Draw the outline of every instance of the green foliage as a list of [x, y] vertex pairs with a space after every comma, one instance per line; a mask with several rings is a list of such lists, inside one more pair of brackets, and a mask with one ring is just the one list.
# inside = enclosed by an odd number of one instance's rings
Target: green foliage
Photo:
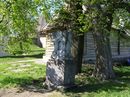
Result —
[[[8, 40], [9, 41], [7, 46], [6, 44], [5, 46], [7, 48], [3, 49], [10, 54], [13, 55], [23, 55], [21, 54], [26, 55], [41, 53], [43, 54], [44, 53], [44, 49], [42, 48], [40, 48], [32, 42], [34, 40], [32, 39], [28, 39], [27, 37], [26, 41], [22, 41], [17, 39], [14, 37], [13, 37]], [[13, 42], [16, 41], [18, 42]]]
[[[114, 19], [113, 24], [118, 25], [119, 25], [119, 17], [123, 19], [124, 22], [125, 20], [125, 27], [129, 28], [129, 23], [127, 20], [129, 19], [129, 15], [126, 11], [126, 8], [122, 10], [118, 11], [118, 6], [123, 3], [122, 0], [75, 0], [56, 0], [58, 1], [47, 0], [4, 0], [6, 1], [2, 0], [0, 2], [0, 8], [1, 6], [0, 13], [0, 33], [2, 33], [5, 35], [9, 35], [9, 37], [13, 35], [14, 37], [14, 35], [17, 37], [22, 37], [21, 40], [22, 41], [23, 41], [31, 36], [35, 34], [36, 30], [37, 20], [37, 18], [39, 14], [43, 14], [47, 21], [53, 20], [54, 17], [58, 17], [58, 19], [54, 19], [54, 24], [59, 24], [59, 27], [63, 26], [63, 28], [71, 29], [74, 32], [81, 34], [88, 31], [89, 30], [94, 27], [93, 22], [94, 24], [94, 18], [99, 18], [101, 19], [99, 24], [100, 26], [102, 25], [104, 27], [100, 27], [103, 29], [107, 27], [107, 23], [105, 23], [110, 21], [110, 19], [108, 16], [108, 14], [113, 14], [113, 10], [114, 11], [117, 11], [114, 13], [119, 13], [117, 14], [113, 15]], [[84, 14], [83, 12], [82, 5], [84, 5], [86, 6], [86, 10]], [[120, 13], [123, 13], [122, 16]]]
[[113, 15], [113, 25], [114, 25], [119, 29], [123, 30], [124, 29], [130, 29], [130, 13], [129, 13], [124, 9], [119, 9], [115, 10], [115, 13]]
[[14, 33], [12, 34], [21, 33], [32, 33], [32, 30], [34, 33], [34, 28], [33, 28], [35, 25], [36, 20], [35, 20], [33, 15], [35, 11], [36, 12], [37, 11], [36, 8], [34, 8], [35, 5], [31, 3], [34, 3], [30, 1], [32, 0], [25, 1], [27, 0], [19, 0], [15, 1], [13, 0], [9, 0], [7, 1], [0, 1], [0, 5], [2, 6], [1, 8], [0, 15], [1, 13], [1, 17], [3, 17], [1, 24], [1, 26], [5, 26], [7, 30], [7, 34], [3, 29], [1, 29], [1, 33], [3, 33], [5, 35], [9, 34], [7, 35]]
[[[40, 9], [45, 7], [43, 2], [45, 1], [43, 0], [1, 0], [0, 3], [0, 32], [2, 37], [7, 36], [10, 40], [8, 41], [7, 39], [8, 45], [8, 51], [12, 53], [27, 53], [23, 51], [27, 51], [29, 49], [29, 45], [32, 40], [29, 39], [36, 36], [37, 20], [39, 16], [40, 12]], [[13, 52], [17, 50], [20, 52]], [[44, 11], [45, 10], [41, 11], [44, 12]]]
[[[2, 0], [0, 2], [0, 8], [1, 6], [0, 13], [0, 33], [4, 34], [2, 35], [7, 35], [10, 37], [14, 36], [21, 39], [20, 41], [25, 42], [26, 42], [26, 38], [28, 38], [34, 36], [36, 33], [37, 18], [39, 14], [43, 14], [47, 21], [51, 21], [50, 20], [54, 22], [54, 24], [60, 28], [62, 27], [66, 29], [70, 29], [78, 34], [82, 34], [82, 33], [86, 32], [94, 27], [94, 18], [99, 18], [101, 19], [99, 23], [98, 24], [103, 30], [107, 28], [107, 23], [105, 23], [110, 21], [110, 19], [107, 14], [107, 13], [112, 15], [114, 10], [116, 11], [114, 15], [113, 15], [114, 19], [113, 24], [115, 25], [119, 25], [119, 17], [123, 19], [124, 22], [125, 20], [125, 27], [128, 28], [129, 28], [129, 21], [126, 21], [129, 19], [129, 15], [124, 8], [124, 10], [122, 10], [122, 8], [119, 12], [117, 7], [116, 10], [115, 9], [115, 7], [123, 1], [119, 0], [86, 0], [56, 0], [58, 1], [47, 0], [4, 0], [6, 1]], [[83, 12], [82, 5], [84, 5], [86, 6], [86, 10], [84, 14]], [[55, 17], [57, 17], [57, 19], [52, 19]], [[119, 13], [123, 13], [122, 15]]]
[[16, 55], [17, 54], [28, 54], [29, 53], [31, 48], [30, 47], [31, 44], [26, 42], [18, 41], [20, 42], [13, 43], [15, 42], [11, 43], [9, 41], [9, 43], [5, 51], [6, 51], [10, 54]]
[[[71, 32], [77, 32], [75, 33], [81, 34], [85, 32], [88, 32], [89, 30], [94, 28], [94, 25], [99, 28], [103, 31], [107, 33], [108, 31], [110, 34], [110, 31], [112, 24], [118, 26], [122, 24], [120, 23], [119, 22], [119, 13], [120, 15], [120, 17], [125, 23], [124, 27], [129, 28], [129, 14], [127, 9], [129, 8], [129, 1], [127, 2], [125, 2], [121, 0], [63, 0], [64, 4], [62, 9], [58, 10], [56, 14], [58, 13], [57, 17], [58, 18], [54, 20], [55, 27], [56, 26], [60, 28], [62, 27], [68, 29], [73, 31]], [[86, 8], [83, 13], [83, 10], [82, 6], [83, 4]], [[96, 19], [98, 24], [95, 25], [95, 23]], [[125, 5], [127, 5], [128, 4], [127, 8]], [[120, 13], [123, 13], [122, 16]], [[121, 11], [116, 11], [119, 10]], [[123, 6], [125, 7], [122, 7]], [[67, 22], [68, 21], [70, 22]], [[58, 25], [59, 23], [59, 26]]]
[[82, 1], [80, 0], [75, 0], [77, 1], [73, 0], [69, 1], [71, 0], [65, 0], [63, 4], [63, 8], [62, 6], [57, 12], [56, 10], [56, 14], [57, 14], [55, 19], [52, 20], [54, 21], [52, 21], [55, 26], [60, 29], [62, 28], [62, 30], [64, 30], [68, 29], [72, 31], [73, 32], [78, 33], [76, 34], [81, 34], [85, 32], [87, 27], [88, 27], [89, 23], [87, 26], [86, 24], [88, 23], [88, 19], [86, 22], [85, 14], [82, 13]]

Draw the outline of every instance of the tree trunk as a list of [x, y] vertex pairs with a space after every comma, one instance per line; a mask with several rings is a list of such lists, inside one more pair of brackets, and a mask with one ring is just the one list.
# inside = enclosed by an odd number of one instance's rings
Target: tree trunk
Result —
[[118, 38], [117, 42], [118, 40], [117, 45], [117, 51], [119, 56], [120, 54], [120, 30], [118, 33]]
[[98, 78], [102, 80], [114, 78], [115, 76], [113, 71], [112, 60], [111, 50], [110, 45], [109, 36], [105, 35], [107, 34], [101, 31], [100, 33], [97, 29], [99, 28], [95, 28], [95, 31], [93, 32], [94, 42], [95, 40], [95, 45], [96, 51], [95, 49], [96, 55], [96, 63], [95, 70], [93, 75]]
[[78, 36], [78, 52], [77, 61], [77, 65], [76, 74], [81, 73], [82, 67], [82, 62], [84, 50], [84, 34], [80, 36]]
[[110, 32], [113, 20], [113, 14], [114, 12], [111, 8], [110, 11], [104, 12], [103, 11], [101, 7], [99, 6], [94, 10], [96, 10], [98, 14], [93, 19], [93, 30], [94, 28], [93, 34], [95, 45], [96, 60], [96, 64], [95, 69], [93, 75], [98, 78], [102, 80], [110, 79], [115, 77], [115, 75], [113, 71], [112, 58], [111, 49], [110, 42], [109, 37], [110, 39]]
[[82, 67], [82, 62], [84, 50], [84, 33], [82, 31], [78, 30], [83, 27], [84, 23], [83, 25], [79, 20], [79, 16], [80, 17], [82, 13], [83, 15], [81, 0], [77, 0], [76, 2], [73, 0], [72, 1], [72, 6], [71, 6], [73, 10], [74, 7], [75, 21], [74, 19], [75, 23], [73, 27], [77, 33], [78, 33], [82, 34], [77, 36], [78, 38], [78, 52], [77, 61], [77, 65], [76, 74], [81, 73]]
[[50, 59], [48, 60], [46, 70], [46, 79], [45, 83], [48, 87], [49, 88], [57, 88], [59, 86], [73, 86], [74, 84], [75, 77], [76, 71], [76, 67], [77, 51], [78, 47], [77, 43], [78, 43], [76, 38], [73, 33], [69, 32], [55, 32], [53, 33], [52, 34], [52, 38], [54, 45], [54, 50], [52, 54]]

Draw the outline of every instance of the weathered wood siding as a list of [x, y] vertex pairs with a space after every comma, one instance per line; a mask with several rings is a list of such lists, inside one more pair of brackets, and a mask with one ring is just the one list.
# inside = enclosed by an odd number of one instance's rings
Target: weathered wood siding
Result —
[[[117, 37], [112, 36], [110, 37], [111, 47], [112, 55], [113, 59], [116, 58], [121, 58], [130, 56], [130, 42], [126, 41], [125, 42], [123, 41], [120, 42], [120, 55], [118, 55], [118, 50], [117, 41], [118, 43]], [[93, 62], [94, 59], [95, 61], [95, 50], [93, 37], [91, 32], [87, 32], [89, 33], [86, 33], [85, 38], [84, 47], [84, 51], [83, 62]], [[46, 48], [46, 57], [47, 59], [50, 58], [51, 55], [54, 48], [53, 41], [51, 37], [51, 35], [50, 33], [47, 37], [47, 39], [46, 43], [47, 41], [46, 45], [47, 43]]]
[[95, 60], [95, 50], [94, 41], [93, 37], [91, 33], [86, 33], [85, 37], [84, 40], [85, 38], [84, 43], [84, 51], [83, 62], [87, 62], [90, 61]]
[[[117, 37], [111, 36], [110, 39], [111, 47], [112, 55], [113, 59], [119, 58], [128, 57], [130, 56], [130, 41], [120, 41], [120, 56], [118, 53], [118, 41]], [[86, 32], [85, 38], [85, 42], [84, 55], [83, 62], [92, 62], [92, 60], [95, 60], [95, 53], [94, 40], [92, 34], [93, 33], [88, 32], [87, 34]]]
[[52, 53], [54, 50], [54, 46], [53, 42], [52, 33], [48, 33], [50, 34], [46, 35], [46, 49], [45, 56], [43, 56], [43, 59], [46, 61], [51, 57]]

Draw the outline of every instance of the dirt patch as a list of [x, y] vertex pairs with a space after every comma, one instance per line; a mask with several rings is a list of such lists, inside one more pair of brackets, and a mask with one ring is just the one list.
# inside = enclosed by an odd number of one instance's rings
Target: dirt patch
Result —
[[0, 97], [64, 97], [63, 94], [62, 94], [59, 92], [54, 91], [45, 93], [38, 92], [30, 91], [25, 90], [16, 88], [12, 88], [10, 89], [0, 89]]

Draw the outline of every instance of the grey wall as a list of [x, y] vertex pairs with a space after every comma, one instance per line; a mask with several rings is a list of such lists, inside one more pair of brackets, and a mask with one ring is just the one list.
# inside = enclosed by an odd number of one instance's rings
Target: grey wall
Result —
[[[121, 40], [120, 43], [120, 55], [118, 55], [118, 43], [117, 45], [118, 40], [117, 37], [111, 35], [110, 38], [111, 47], [112, 55], [113, 59], [119, 58], [128, 57], [130, 56], [130, 41], [128, 40], [123, 40], [125, 41]], [[91, 60], [95, 60], [95, 51], [94, 42], [93, 38], [92, 33], [88, 32], [89, 33], [86, 33], [85, 37], [85, 41], [84, 56], [83, 61], [86, 62], [91, 62]]]

